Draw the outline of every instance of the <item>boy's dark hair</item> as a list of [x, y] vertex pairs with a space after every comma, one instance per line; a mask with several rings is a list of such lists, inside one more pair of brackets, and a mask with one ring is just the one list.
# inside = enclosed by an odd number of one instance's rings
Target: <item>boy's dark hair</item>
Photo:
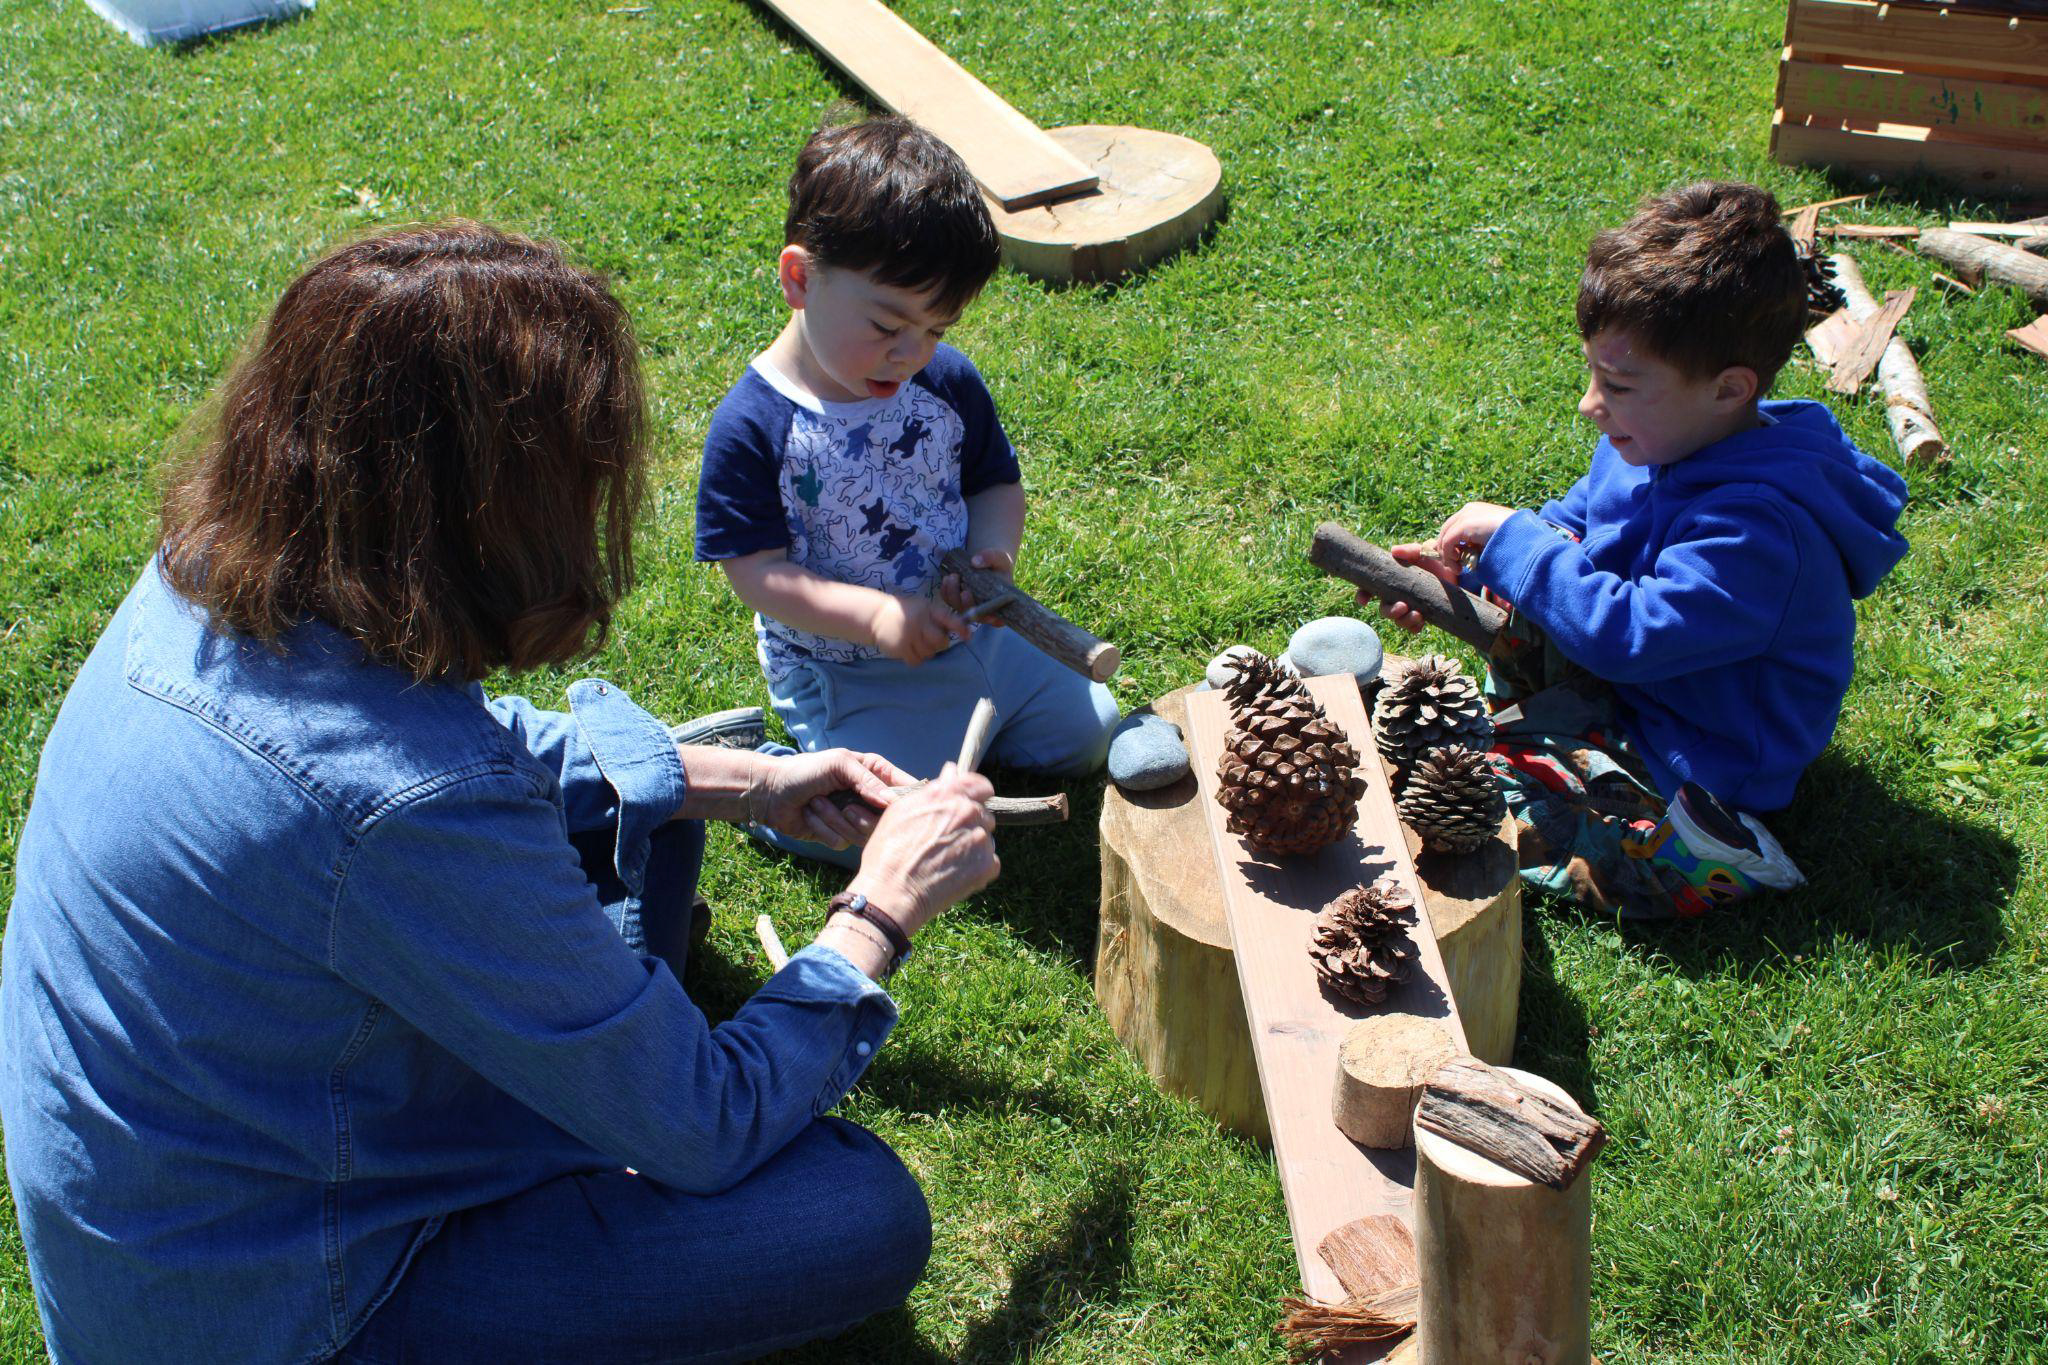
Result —
[[790, 181], [784, 242], [800, 246], [823, 265], [870, 272], [879, 283], [932, 293], [939, 312], [955, 315], [974, 299], [1000, 265], [1000, 242], [978, 186], [960, 158], [944, 143], [906, 118], [888, 117], [821, 128], [805, 143]]
[[213, 625], [271, 644], [309, 616], [330, 622], [376, 659], [421, 679], [478, 679], [497, 666], [518, 670], [570, 661], [604, 630], [633, 577], [632, 528], [644, 481], [644, 410], [636, 350], [626, 313], [598, 276], [570, 264], [556, 247], [470, 221], [398, 230], [340, 247], [315, 263], [287, 288], [261, 331], [189, 431], [195, 446], [173, 471], [162, 496], [160, 550], [165, 581], [208, 613]]
[[1699, 182], [1646, 199], [1627, 223], [1594, 236], [1577, 298], [1577, 322], [1583, 338], [1614, 327], [1632, 332], [1658, 357], [1694, 378], [1710, 377], [1731, 366], [1745, 366], [1757, 372], [1760, 393], [1767, 391], [1803, 333], [1807, 314], [1806, 275], [1772, 194], [1756, 186], [1734, 182]]

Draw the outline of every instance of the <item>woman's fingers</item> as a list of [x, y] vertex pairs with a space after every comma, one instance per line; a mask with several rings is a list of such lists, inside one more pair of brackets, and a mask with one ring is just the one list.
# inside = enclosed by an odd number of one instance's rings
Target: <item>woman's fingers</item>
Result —
[[804, 813], [811, 828], [813, 837], [833, 848], [840, 849], [862, 842], [861, 836], [845, 814], [826, 797], [815, 797], [805, 804]]

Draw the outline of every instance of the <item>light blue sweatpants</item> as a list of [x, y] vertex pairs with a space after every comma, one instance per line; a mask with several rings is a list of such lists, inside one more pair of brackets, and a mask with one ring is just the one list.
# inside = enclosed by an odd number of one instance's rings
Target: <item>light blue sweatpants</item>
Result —
[[[932, 779], [946, 762], [956, 760], [975, 701], [985, 695], [996, 705], [996, 722], [984, 761], [988, 765], [1067, 776], [1091, 772], [1102, 764], [1120, 711], [1108, 689], [1059, 664], [1007, 628], [978, 627], [970, 638], [914, 668], [889, 658], [843, 663], [807, 661], [769, 689], [773, 707], [799, 748], [808, 753], [836, 747], [878, 753], [915, 778]], [[790, 852], [847, 867], [857, 867], [860, 849], [835, 850], [756, 830], [766, 842]]]

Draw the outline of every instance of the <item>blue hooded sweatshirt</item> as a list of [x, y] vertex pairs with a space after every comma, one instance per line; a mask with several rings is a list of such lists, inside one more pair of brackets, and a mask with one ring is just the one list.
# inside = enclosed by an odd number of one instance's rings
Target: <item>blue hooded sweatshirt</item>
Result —
[[1832, 737], [1852, 672], [1854, 600], [1868, 595], [1908, 549], [1895, 527], [1907, 493], [1900, 475], [1854, 447], [1825, 405], [1808, 401], [1773, 401], [1759, 406], [1767, 424], [1716, 442], [1666, 467], [1631, 467], [1601, 438], [1588, 473], [1559, 501], [1514, 513], [1493, 536], [1465, 581], [1493, 589], [1544, 630], [1569, 659], [1614, 685], [1633, 741], [1667, 800], [1689, 779], [1736, 808], [1761, 812], [1788, 805], [1799, 777]]

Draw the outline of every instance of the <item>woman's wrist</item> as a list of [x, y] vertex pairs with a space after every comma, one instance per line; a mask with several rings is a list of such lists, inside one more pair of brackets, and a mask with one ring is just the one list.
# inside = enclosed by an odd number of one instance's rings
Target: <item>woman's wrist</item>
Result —
[[887, 974], [894, 952], [880, 931], [851, 916], [837, 915], [831, 917], [815, 938], [814, 943], [837, 952], [871, 979], [879, 981]]
[[746, 823], [759, 820], [759, 795], [768, 758], [752, 751], [703, 746], [678, 746], [678, 756], [684, 768], [686, 787], [685, 799], [675, 818]]

